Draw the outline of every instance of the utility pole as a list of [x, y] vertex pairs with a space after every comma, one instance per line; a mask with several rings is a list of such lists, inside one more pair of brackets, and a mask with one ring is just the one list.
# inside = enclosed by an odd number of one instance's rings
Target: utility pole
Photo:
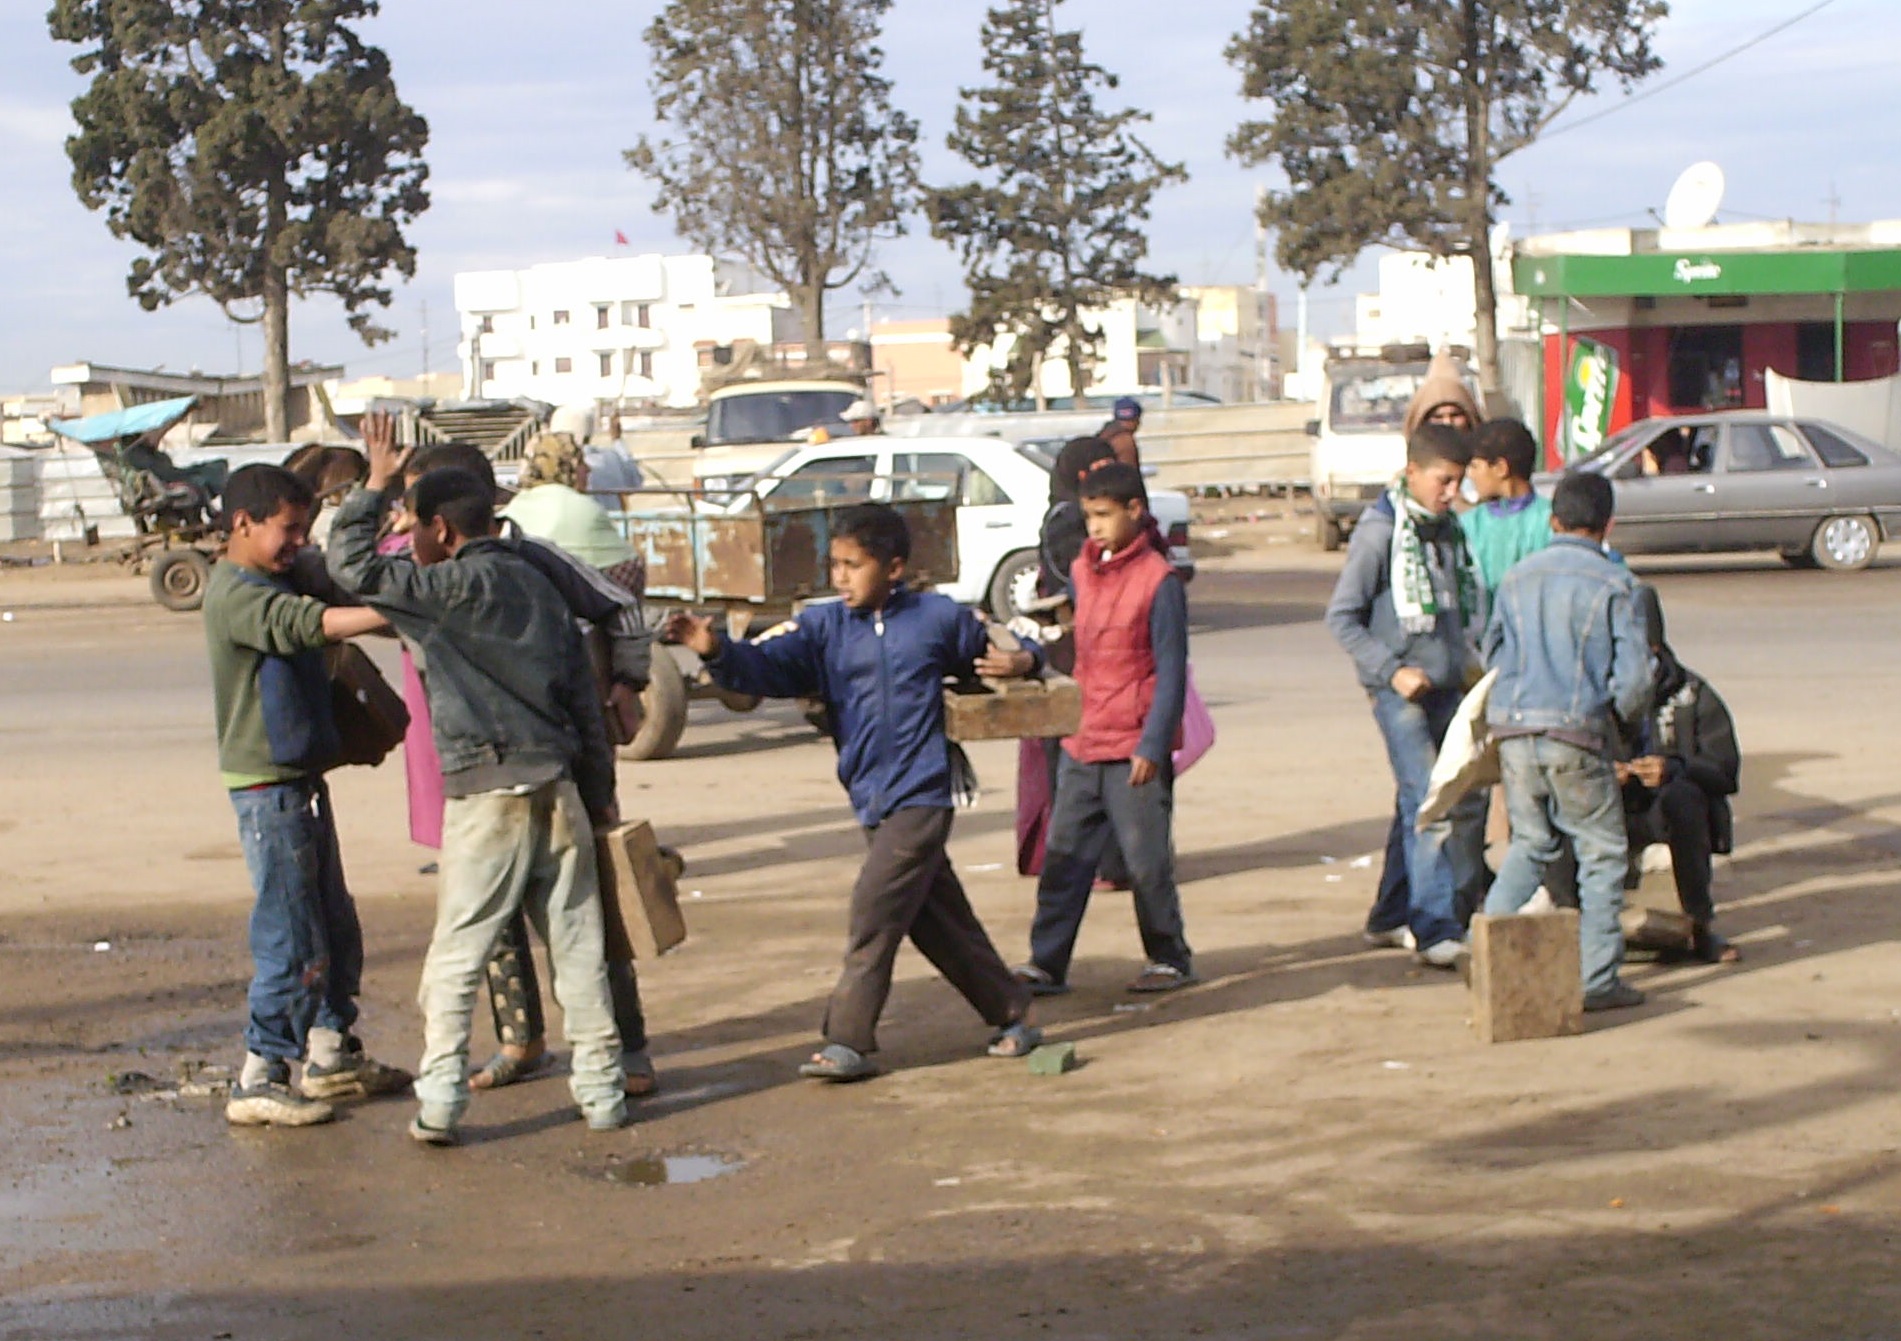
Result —
[[431, 358], [428, 307], [426, 298], [421, 301], [420, 328], [422, 351], [422, 372], [426, 391], [431, 370]]
[[1268, 230], [1263, 216], [1267, 193], [1264, 185], [1257, 184], [1255, 195], [1255, 373], [1252, 399], [1258, 401], [1267, 399], [1272, 382], [1272, 352], [1269, 341], [1269, 265]]

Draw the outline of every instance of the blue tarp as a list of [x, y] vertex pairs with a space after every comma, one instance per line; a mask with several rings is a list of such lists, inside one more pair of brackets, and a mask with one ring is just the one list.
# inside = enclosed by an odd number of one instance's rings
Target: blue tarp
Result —
[[197, 402], [198, 396], [189, 396], [133, 406], [127, 409], [71, 420], [50, 422], [48, 427], [58, 435], [86, 445], [96, 445], [167, 428], [188, 413]]

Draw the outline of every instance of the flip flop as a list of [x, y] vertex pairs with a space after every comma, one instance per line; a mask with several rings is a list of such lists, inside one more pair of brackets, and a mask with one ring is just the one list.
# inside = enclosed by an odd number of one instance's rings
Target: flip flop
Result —
[[[494, 1090], [532, 1078], [547, 1067], [552, 1061], [551, 1053], [545, 1050], [535, 1058], [518, 1058], [499, 1051], [469, 1076], [471, 1088], [479, 1090]], [[485, 1077], [485, 1083], [477, 1083], [477, 1077]]]
[[866, 1055], [846, 1045], [833, 1043], [824, 1046], [808, 1061], [799, 1067], [799, 1074], [803, 1077], [837, 1083], [848, 1083], [862, 1080], [877, 1074], [877, 1068]]
[[1033, 997], [1046, 997], [1066, 994], [1072, 990], [1067, 983], [1057, 981], [1050, 973], [1034, 964], [1025, 964], [1012, 969], [1012, 975], [1027, 987]]
[[652, 1062], [646, 1052], [637, 1055], [623, 1058], [624, 1081], [623, 1092], [627, 1098], [646, 1098], [657, 1092], [657, 1076]]
[[1707, 928], [1698, 928], [1693, 934], [1690, 954], [1693, 959], [1706, 964], [1732, 964], [1740, 962], [1742, 958], [1741, 951], [1725, 938]]
[[1143, 970], [1127, 987], [1128, 992], [1143, 994], [1165, 993], [1186, 987], [1199, 981], [1191, 972], [1166, 963], [1150, 962]]
[[990, 1041], [986, 1050], [988, 1056], [1009, 1059], [1026, 1057], [1041, 1041], [1043, 1036], [1041, 1028], [1022, 1022], [1018, 1022], [998, 1032]]

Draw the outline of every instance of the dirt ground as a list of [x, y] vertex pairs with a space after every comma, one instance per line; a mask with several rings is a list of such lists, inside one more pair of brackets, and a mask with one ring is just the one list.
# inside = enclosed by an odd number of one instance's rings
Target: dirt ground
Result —
[[[1748, 754], [1736, 855], [1718, 870], [1723, 925], [1748, 956], [1737, 968], [1634, 967], [1648, 1006], [1592, 1020], [1583, 1036], [1486, 1048], [1474, 1042], [1459, 981], [1359, 943], [1392, 790], [1366, 704], [1318, 620], [1338, 560], [1311, 553], [1286, 502], [1244, 499], [1213, 508], [1200, 527], [1209, 557], [1192, 595], [1196, 673], [1222, 738], [1178, 790], [1180, 872], [1202, 985], [1152, 1002], [1122, 993], [1139, 951], [1123, 896], [1100, 896], [1082, 941], [1074, 992], [1044, 1013], [1053, 1038], [1076, 1043], [1083, 1069], [1050, 1079], [981, 1055], [983, 1027], [909, 950], [881, 1036], [884, 1077], [836, 1090], [795, 1080], [836, 967], [846, 890], [862, 847], [832, 773], [831, 751], [784, 708], [742, 718], [699, 704], [679, 759], [622, 766], [622, 803], [686, 852], [687, 945], [641, 971], [665, 1091], [622, 1133], [588, 1136], [552, 1077], [477, 1099], [462, 1149], [422, 1150], [406, 1139], [407, 1100], [354, 1105], [331, 1127], [295, 1132], [227, 1130], [213, 1099], [114, 1093], [239, 1058], [248, 888], [228, 804], [217, 788], [199, 621], [161, 612], [124, 576], [1, 572], [0, 764], [0, 1338], [1061, 1337], [1901, 1338], [1901, 1109], [1894, 1094], [1901, 1053], [1901, 805], [1892, 744], [1901, 732], [1901, 566], [1843, 578], [1745, 562], [1658, 569], [1676, 648], [1732, 702]], [[406, 836], [400, 766], [337, 776], [345, 855], [369, 944], [362, 1030], [375, 1052], [412, 1066], [421, 1043], [414, 993], [433, 891]], [[1012, 745], [974, 750], [987, 793], [952, 838], [959, 871], [1007, 957], [1021, 957], [1034, 891], [1011, 867]], [[649, 1187], [656, 1157], [700, 1155], [736, 1166], [708, 1181]]]

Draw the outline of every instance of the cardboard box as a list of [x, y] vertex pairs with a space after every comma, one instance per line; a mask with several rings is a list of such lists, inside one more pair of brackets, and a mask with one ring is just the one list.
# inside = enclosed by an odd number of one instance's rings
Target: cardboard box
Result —
[[678, 892], [670, 864], [663, 858], [649, 822], [625, 823], [596, 839], [602, 898], [618, 900], [634, 959], [653, 960], [686, 940], [686, 927], [679, 907]]
[[1471, 926], [1471, 986], [1474, 1028], [1481, 1042], [1494, 1043], [1576, 1034], [1582, 1027], [1583, 1003], [1577, 910], [1565, 909], [1550, 913], [1496, 917], [1474, 916]]
[[993, 739], [1062, 737], [1074, 734], [1080, 728], [1081, 702], [1079, 686], [1071, 677], [1050, 673], [1040, 680], [984, 680], [979, 688], [946, 688], [944, 695], [946, 732], [951, 740], [961, 742]]

